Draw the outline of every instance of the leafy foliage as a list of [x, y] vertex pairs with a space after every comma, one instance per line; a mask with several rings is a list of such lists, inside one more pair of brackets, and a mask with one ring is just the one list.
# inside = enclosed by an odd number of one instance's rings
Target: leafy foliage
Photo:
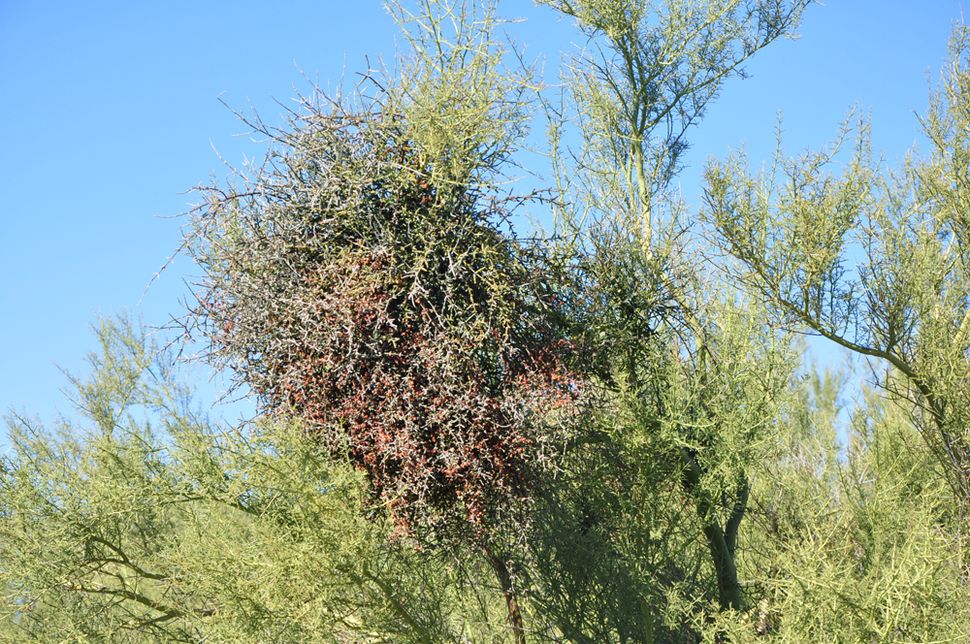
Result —
[[570, 268], [574, 295], [571, 299], [585, 365], [595, 384], [607, 392], [601, 404], [611, 412], [610, 440], [633, 447], [629, 456], [664, 464], [639, 470], [660, 478], [637, 483], [686, 495], [693, 512], [670, 513], [686, 524], [672, 528], [658, 512], [634, 529], [650, 534], [693, 530], [701, 538], [709, 565], [684, 565], [675, 584], [664, 580], [653, 592], [675, 596], [677, 584], [700, 606], [697, 589], [713, 579], [719, 608], [740, 608], [743, 602], [736, 564], [736, 544], [750, 489], [748, 465], [761, 448], [773, 440], [775, 406], [785, 387], [791, 363], [787, 354], [788, 338], [767, 325], [756, 304], [736, 297], [734, 289], [709, 271], [694, 251], [699, 240], [683, 223], [684, 205], [665, 193], [686, 147], [686, 136], [726, 79], [741, 72], [745, 60], [798, 25], [805, 2], [717, 2], [699, 3], [601, 2], [583, 0], [547, 3], [575, 18], [592, 40], [587, 54], [571, 63], [569, 93], [582, 136], [572, 156], [559, 149], [562, 122], [552, 129], [560, 198], [558, 254]]
[[727, 628], [739, 642], [761, 637], [778, 641], [960, 641], [966, 638], [970, 622], [966, 599], [965, 565], [955, 518], [956, 504], [930, 450], [922, 442], [906, 410], [868, 391], [864, 402], [851, 417], [846, 448], [837, 439], [841, 384], [837, 377], [827, 374], [806, 379], [791, 407], [790, 430], [776, 458], [769, 461], [752, 494], [756, 500], [750, 516], [758, 528], [747, 533], [743, 562], [752, 573], [753, 607], [749, 614], [740, 616]]
[[[966, 275], [964, 253], [968, 142], [967, 29], [958, 29], [941, 91], [923, 123], [933, 152], [892, 175], [871, 162], [865, 133], [842, 172], [832, 173], [839, 149], [775, 163], [783, 183], [749, 175], [741, 158], [711, 165], [707, 178], [706, 221], [686, 226], [686, 206], [666, 193], [690, 128], [747, 58], [796, 26], [806, 2], [715, 0], [699, 3], [544, 1], [577, 20], [590, 45], [568, 70], [564, 111], [551, 110], [546, 89], [537, 92], [550, 124], [555, 190], [513, 198], [504, 188], [527, 128], [533, 86], [527, 72], [508, 72], [493, 4], [425, 0], [391, 8], [410, 46], [398, 73], [369, 77], [349, 101], [312, 94], [280, 129], [247, 119], [271, 144], [264, 163], [239, 174], [236, 185], [204, 187], [185, 242], [202, 271], [186, 327], [261, 405], [255, 421], [223, 429], [196, 408], [171, 356], [125, 319], [101, 323], [89, 377], [72, 378], [78, 417], [49, 430], [23, 415], [9, 418], [10, 453], [0, 461], [0, 638], [18, 641], [643, 642], [965, 641], [970, 635], [966, 519]], [[794, 324], [890, 365], [849, 409], [847, 381], [812, 370], [798, 375]], [[526, 239], [514, 232], [521, 203], [551, 205], [557, 226], [549, 238]], [[708, 232], [731, 257], [710, 258]], [[565, 149], [570, 126], [581, 135], [578, 149]]]
[[966, 257], [965, 205], [970, 191], [967, 160], [968, 94], [970, 30], [957, 28], [951, 47], [952, 59], [924, 128], [932, 147], [928, 160], [910, 160], [901, 172], [882, 176], [869, 157], [866, 127], [863, 123], [855, 153], [840, 174], [830, 169], [841, 142], [828, 152], [812, 154], [800, 159], [779, 159], [776, 164], [785, 180], [778, 186], [771, 177], [749, 177], [741, 157], [712, 165], [708, 171], [707, 204], [722, 244], [745, 268], [741, 280], [751, 289], [771, 301], [778, 318], [785, 323], [803, 326], [859, 354], [885, 360], [893, 369], [885, 383], [894, 396], [912, 405], [920, 431], [943, 465], [955, 494], [970, 503], [970, 442], [966, 412], [970, 312]]
[[169, 359], [152, 351], [129, 325], [105, 322], [99, 333], [108, 354], [94, 359], [91, 379], [77, 381], [79, 408], [90, 425], [68, 424], [53, 434], [25, 419], [11, 419], [12, 455], [4, 461], [0, 485], [3, 615], [16, 640], [199, 641], [446, 641], [471, 636], [498, 596], [487, 586], [463, 587], [456, 568], [445, 559], [430, 557], [389, 538], [393, 527], [372, 512], [365, 483], [347, 462], [335, 461], [289, 424], [263, 423], [248, 430], [221, 431], [192, 409], [185, 387], [178, 385]]

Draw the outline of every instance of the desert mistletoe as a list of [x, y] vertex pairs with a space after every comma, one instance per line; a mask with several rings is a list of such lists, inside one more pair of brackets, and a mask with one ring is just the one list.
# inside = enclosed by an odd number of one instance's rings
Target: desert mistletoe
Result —
[[378, 102], [354, 113], [310, 101], [286, 131], [262, 129], [276, 144], [257, 177], [236, 190], [209, 188], [191, 229], [191, 251], [204, 269], [193, 315], [215, 361], [228, 366], [257, 394], [266, 411], [299, 417], [320, 445], [366, 470], [374, 494], [403, 530], [445, 536], [454, 531], [480, 533], [527, 500], [537, 475], [552, 468], [569, 419], [575, 414], [583, 387], [566, 365], [572, 348], [560, 323], [564, 316], [548, 280], [550, 268], [537, 244], [514, 237], [507, 222], [516, 200], [500, 199], [470, 180], [463, 183], [442, 176], [412, 139], [407, 121]]

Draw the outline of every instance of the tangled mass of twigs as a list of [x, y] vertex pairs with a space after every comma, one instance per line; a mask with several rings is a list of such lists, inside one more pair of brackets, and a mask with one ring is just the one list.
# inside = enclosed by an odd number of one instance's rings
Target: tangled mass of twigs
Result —
[[267, 411], [297, 416], [326, 449], [345, 455], [366, 472], [374, 493], [402, 529], [486, 526], [517, 501], [528, 498], [535, 475], [553, 465], [560, 427], [577, 406], [582, 387], [565, 365], [571, 347], [561, 329], [559, 305], [548, 283], [540, 249], [504, 230], [510, 212], [505, 203], [472, 184], [436, 176], [434, 163], [415, 148], [404, 120], [379, 107], [356, 113], [310, 107], [287, 132], [262, 130], [277, 143], [257, 177], [238, 190], [211, 188], [194, 221], [192, 251], [204, 269], [195, 315], [217, 361], [228, 365], [256, 392]]

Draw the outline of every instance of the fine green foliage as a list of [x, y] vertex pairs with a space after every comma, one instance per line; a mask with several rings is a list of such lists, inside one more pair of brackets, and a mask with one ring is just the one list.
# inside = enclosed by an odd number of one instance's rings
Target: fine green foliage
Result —
[[[541, 0], [563, 14], [574, 17], [591, 42], [584, 53], [570, 64], [568, 78], [570, 114], [574, 111], [581, 135], [580, 150], [576, 151], [575, 181], [581, 188], [583, 213], [634, 225], [643, 245], [651, 246], [658, 217], [656, 201], [678, 171], [690, 128], [698, 123], [728, 77], [744, 74], [742, 63], [764, 47], [795, 29], [808, 0], [709, 0], [705, 2], [672, 2], [648, 0]], [[553, 122], [553, 148], [559, 148], [563, 123]]]
[[[721, 609], [741, 609], [743, 602], [735, 551], [750, 492], [749, 466], [774, 439], [775, 411], [793, 364], [788, 353], [788, 338], [770, 327], [755, 303], [737, 297], [733, 288], [708, 271], [696, 254], [697, 237], [683, 225], [684, 205], [664, 193], [679, 166], [689, 128], [700, 120], [726, 78], [742, 73], [743, 62], [797, 25], [806, 3], [735, 1], [696, 3], [602, 2], [582, 0], [546, 3], [576, 19], [591, 41], [587, 54], [571, 63], [567, 100], [576, 115], [582, 142], [568, 164], [559, 146], [566, 123], [553, 121], [552, 143], [558, 182], [557, 255], [570, 270], [574, 318], [583, 364], [611, 420], [605, 431], [612, 442], [635, 448], [626, 458], [663, 465], [637, 469], [657, 479], [637, 481], [637, 485], [685, 495], [689, 510], [672, 512], [682, 524], [672, 527], [662, 512], [650, 512], [635, 529], [644, 535], [693, 532], [703, 545], [705, 563], [675, 564], [673, 575], [661, 568], [651, 593], [673, 599], [650, 602], [679, 625], [694, 612], [708, 613], [712, 601]], [[662, 636], [655, 630], [625, 636], [650, 640]], [[697, 592], [697, 587], [714, 588], [711, 594]]]
[[570, 638], [579, 641], [668, 641], [689, 638], [695, 621], [742, 596], [735, 565], [738, 540], [750, 490], [751, 467], [774, 451], [776, 407], [787, 382], [784, 342], [777, 348], [758, 334], [762, 332], [756, 311], [723, 308], [720, 327], [709, 332], [710, 348], [697, 366], [690, 354], [683, 358], [659, 336], [651, 344], [651, 353], [639, 353], [636, 371], [628, 375], [625, 361], [618, 366], [615, 384], [603, 391], [584, 442], [571, 451], [567, 470], [572, 473], [546, 496], [548, 519], [536, 522], [538, 533], [532, 542], [541, 576], [535, 595]]
[[828, 641], [864, 642], [873, 641], [961, 642], [968, 637], [970, 622], [965, 575], [966, 567], [953, 497], [933, 458], [911, 422], [911, 411], [892, 404], [870, 390], [851, 417], [846, 448], [836, 441], [840, 380], [829, 374], [807, 378], [790, 408], [786, 438], [776, 457], [768, 461], [752, 492], [750, 519], [757, 526], [746, 534], [742, 562], [749, 574], [753, 609], [747, 614], [724, 616], [718, 627], [732, 633], [734, 641], [749, 641], [758, 637], [781, 642]]
[[[703, 218], [687, 226], [687, 205], [668, 194], [692, 127], [746, 60], [796, 27], [807, 4], [804, 0], [546, 0], [540, 3], [575, 19], [589, 46], [568, 65], [559, 109], [503, 45], [496, 5], [465, 0], [421, 0], [389, 7], [408, 44], [397, 70], [366, 77], [354, 95], [334, 101], [315, 91], [280, 129], [246, 118], [270, 143], [265, 162], [225, 184], [207, 186], [186, 230], [185, 248], [201, 269], [184, 329], [214, 367], [227, 369], [260, 409], [254, 420], [225, 427], [200, 410], [172, 355], [125, 318], [101, 322], [87, 375], [70, 378], [76, 413], [51, 427], [20, 414], [8, 417], [9, 450], [0, 462], [0, 638], [5, 641], [366, 642], [962, 642], [970, 640], [969, 390], [970, 29], [955, 30], [951, 61], [923, 126], [932, 150], [893, 174], [872, 161], [864, 123], [852, 155], [833, 150], [775, 162], [771, 175], [752, 177], [741, 156], [708, 167]], [[799, 363], [795, 332], [807, 330], [876, 359], [873, 389]], [[536, 106], [549, 118], [552, 188], [514, 197], [506, 187]], [[549, 205], [555, 224], [547, 237], [516, 234], [522, 203]], [[727, 253], [711, 258], [710, 239]]]
[[967, 414], [970, 331], [967, 206], [970, 201], [970, 156], [967, 132], [970, 128], [970, 29], [958, 26], [951, 42], [951, 59], [923, 127], [932, 147], [928, 159], [911, 158], [899, 172], [883, 173], [871, 161], [865, 123], [860, 126], [857, 148], [840, 172], [832, 169], [842, 139], [828, 152], [810, 154], [798, 159], [777, 158], [772, 176], [751, 177], [742, 156], [711, 165], [707, 174], [707, 207], [724, 249], [737, 259], [744, 270], [738, 277], [748, 288], [772, 302], [775, 313], [783, 323], [805, 327], [859, 354], [884, 360], [894, 371], [884, 384], [898, 398], [914, 408], [914, 418], [924, 438], [939, 460], [956, 495], [970, 505], [970, 419]]
[[6, 627], [15, 639], [50, 641], [447, 641], [485, 634], [491, 610], [502, 610], [489, 584], [467, 584], [477, 572], [421, 553], [390, 537], [393, 527], [373, 514], [362, 479], [349, 465], [329, 458], [292, 425], [267, 421], [246, 429], [219, 431], [191, 407], [187, 391], [175, 381], [171, 363], [153, 351], [130, 325], [106, 322], [98, 332], [107, 353], [93, 358], [91, 378], [76, 381], [81, 421], [68, 423], [51, 433], [24, 418], [11, 419], [12, 455], [5, 459], [0, 482], [0, 583]]

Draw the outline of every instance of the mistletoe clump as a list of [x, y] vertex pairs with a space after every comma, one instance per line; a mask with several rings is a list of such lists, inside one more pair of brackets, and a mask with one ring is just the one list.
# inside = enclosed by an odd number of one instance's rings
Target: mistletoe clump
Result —
[[191, 248], [204, 270], [195, 316], [217, 362], [230, 366], [258, 396], [265, 410], [301, 418], [311, 434], [336, 455], [345, 455], [366, 472], [374, 493], [401, 528], [441, 530], [470, 524], [479, 531], [528, 498], [536, 475], [551, 467], [566, 416], [576, 407], [580, 386], [565, 364], [571, 347], [561, 331], [560, 312], [539, 247], [515, 238], [507, 227], [509, 208], [473, 181], [473, 173], [443, 175], [435, 170], [443, 159], [428, 156], [415, 142], [404, 119], [379, 106], [355, 114], [311, 108], [284, 132], [261, 129], [277, 143], [257, 178], [234, 190], [208, 188], [209, 201], [197, 211]]

